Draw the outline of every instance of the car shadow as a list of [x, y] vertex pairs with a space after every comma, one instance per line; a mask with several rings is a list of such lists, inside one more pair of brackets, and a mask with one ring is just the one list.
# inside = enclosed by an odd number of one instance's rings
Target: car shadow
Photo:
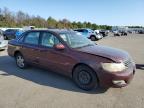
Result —
[[44, 85], [42, 86], [47, 86], [59, 89], [75, 92], [85, 93], [90, 94], [99, 94], [103, 93], [107, 91], [107, 88], [101, 88], [95, 89], [91, 91], [85, 91], [81, 89], [80, 89], [75, 85], [71, 79], [56, 73], [45, 70], [39, 68], [33, 67], [31, 67], [27, 69], [19, 69], [16, 65], [14, 59], [8, 56], [0, 56], [0, 75], [3, 76], [7, 77], [8, 76], [13, 75], [23, 79], [31, 81], [37, 84]]
[[144, 70], [144, 64], [136, 64], [136, 69]]

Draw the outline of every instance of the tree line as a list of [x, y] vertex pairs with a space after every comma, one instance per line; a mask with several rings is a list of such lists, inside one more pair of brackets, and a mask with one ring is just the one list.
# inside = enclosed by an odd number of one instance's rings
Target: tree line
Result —
[[83, 28], [100, 29], [112, 30], [110, 29], [113, 27], [106, 25], [98, 25], [94, 23], [88, 22], [76, 22], [74, 21], [72, 22], [67, 19], [57, 20], [53, 18], [50, 16], [46, 19], [45, 19], [38, 15], [37, 16], [31, 15], [28, 14], [22, 11], [14, 12], [10, 11], [9, 9], [5, 7], [4, 9], [0, 8], [0, 27], [19, 27], [30, 26], [34, 26], [38, 28], [61, 28], [59, 29], [66, 28], [70, 29]]

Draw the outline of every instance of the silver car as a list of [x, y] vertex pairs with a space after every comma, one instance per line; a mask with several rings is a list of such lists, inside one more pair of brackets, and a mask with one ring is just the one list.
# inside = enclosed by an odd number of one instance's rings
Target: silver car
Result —
[[76, 31], [80, 33], [84, 36], [92, 40], [93, 41], [99, 40], [101, 37], [100, 35], [96, 35], [95, 33], [92, 29], [86, 28], [79, 28], [81, 29], [77, 29], [73, 30]]
[[5, 50], [7, 47], [8, 42], [5, 40], [4, 39], [2, 35], [0, 33], [0, 50]]

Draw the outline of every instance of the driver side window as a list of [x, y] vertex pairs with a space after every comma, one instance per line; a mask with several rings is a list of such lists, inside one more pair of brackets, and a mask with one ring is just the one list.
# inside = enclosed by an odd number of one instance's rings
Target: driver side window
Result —
[[53, 47], [55, 44], [59, 44], [61, 42], [52, 34], [47, 32], [43, 32], [42, 35], [41, 41], [41, 45], [47, 47]]

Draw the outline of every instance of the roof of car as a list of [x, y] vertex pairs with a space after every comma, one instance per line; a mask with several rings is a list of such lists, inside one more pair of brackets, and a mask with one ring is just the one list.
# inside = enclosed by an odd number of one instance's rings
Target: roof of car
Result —
[[47, 31], [54, 32], [58, 34], [63, 33], [70, 33], [71, 31], [71, 33], [76, 31], [65, 29], [53, 29], [41, 30], [36, 29], [34, 30], [28, 30], [31, 31]]

